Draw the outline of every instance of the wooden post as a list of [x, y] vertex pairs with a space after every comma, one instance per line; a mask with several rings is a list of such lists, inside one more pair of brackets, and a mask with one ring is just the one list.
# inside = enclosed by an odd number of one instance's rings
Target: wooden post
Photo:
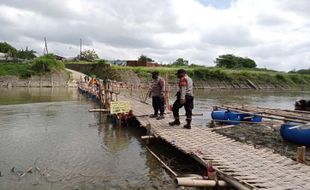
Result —
[[151, 132], [151, 124], [147, 124], [145, 127], [147, 131], [146, 134], [146, 135], [150, 135], [148, 136], [152, 135]]
[[304, 146], [300, 146], [302, 147], [298, 147], [297, 150], [296, 160], [298, 163], [302, 163], [304, 164], [306, 163], [305, 156], [306, 147]]
[[166, 73], [165, 78], [165, 89], [166, 87], [165, 92], [165, 99], [166, 107], [167, 111], [171, 111], [169, 109], [170, 104], [169, 106], [169, 86], [168, 77], [168, 73]]
[[105, 107], [104, 108], [108, 109], [111, 107], [109, 105], [110, 103], [108, 99], [109, 93], [109, 88], [108, 90], [109, 86], [108, 81], [105, 81], [104, 90], [105, 91], [104, 95], [105, 95], [104, 99]]
[[130, 96], [132, 96], [133, 86], [131, 83], [130, 94]]

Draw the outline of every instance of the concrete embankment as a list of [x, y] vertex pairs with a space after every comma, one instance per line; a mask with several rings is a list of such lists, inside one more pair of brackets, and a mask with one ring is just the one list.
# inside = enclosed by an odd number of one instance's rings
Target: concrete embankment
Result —
[[[16, 76], [0, 76], [0, 87], [47, 87], [76, 86], [77, 81], [84, 77], [84, 74], [91, 75], [96, 75], [96, 77], [103, 79], [110, 79], [118, 81], [126, 82], [129, 84], [149, 85], [150, 81], [152, 80], [150, 76], [151, 71], [155, 70], [159, 70], [162, 77], [167, 78], [169, 83], [172, 87], [176, 86], [177, 80], [175, 75], [175, 71], [168, 68], [135, 68], [111, 66], [108, 64], [66, 64], [68, 73], [63, 73], [40, 76], [35, 76], [25, 79], [21, 79]], [[245, 77], [237, 73], [232, 77], [220, 77], [220, 74], [208, 73], [202, 76], [193, 71], [189, 75], [194, 79], [194, 86], [196, 89], [217, 90], [238, 90], [242, 89], [247, 90], [307, 90], [310, 86], [310, 82], [301, 76], [298, 76], [302, 82], [295, 82], [291, 80], [292, 76], [288, 75], [283, 76], [284, 80], [280, 80], [282, 77], [275, 77], [271, 74], [257, 74], [259, 77]], [[75, 73], [80, 72], [79, 75]]]
[[77, 81], [84, 77], [84, 74], [68, 69], [66, 69], [66, 72], [62, 72], [58, 73], [48, 74], [41, 76], [32, 76], [29, 78], [24, 79], [17, 76], [0, 76], [0, 87], [52, 87], [76, 87], [77, 85]]

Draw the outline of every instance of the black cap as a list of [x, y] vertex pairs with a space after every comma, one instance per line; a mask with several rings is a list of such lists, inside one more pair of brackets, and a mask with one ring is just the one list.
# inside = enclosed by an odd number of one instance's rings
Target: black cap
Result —
[[186, 74], [186, 70], [182, 69], [181, 69], [177, 70], [177, 71], [176, 75], [181, 74]]
[[159, 75], [159, 72], [157, 71], [152, 71], [152, 75]]

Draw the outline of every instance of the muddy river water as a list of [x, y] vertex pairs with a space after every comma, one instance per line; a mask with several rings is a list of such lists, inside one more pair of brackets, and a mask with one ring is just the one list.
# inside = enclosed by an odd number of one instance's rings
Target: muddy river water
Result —
[[[13, 88], [13, 89], [0, 89], [0, 189], [106, 189], [175, 189], [175, 185], [170, 177], [160, 165], [145, 148], [142, 142], [139, 138], [140, 132], [132, 128], [121, 128], [113, 127], [101, 114], [88, 112], [88, 109], [99, 107], [95, 103], [78, 94], [76, 89], [52, 88]], [[195, 117], [193, 123], [204, 128], [210, 118], [210, 105], [228, 103], [238, 103], [276, 108], [293, 109], [294, 102], [301, 98], [310, 98], [310, 92], [266, 92], [244, 91], [195, 91], [195, 113], [204, 113], [203, 116]]]

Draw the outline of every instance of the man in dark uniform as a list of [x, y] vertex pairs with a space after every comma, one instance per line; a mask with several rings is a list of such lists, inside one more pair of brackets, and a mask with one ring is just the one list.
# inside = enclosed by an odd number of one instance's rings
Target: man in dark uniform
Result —
[[[157, 120], [159, 120], [164, 119], [165, 101], [165, 97], [164, 99], [165, 93], [165, 83], [164, 79], [159, 76], [159, 72], [157, 71], [153, 71], [152, 74], [153, 81], [150, 89], [150, 93], [149, 96], [152, 97], [152, 105], [154, 109], [154, 114], [150, 115], [151, 118], [157, 118]], [[160, 113], [159, 117], [158, 115], [158, 110]]]
[[183, 69], [179, 69], [176, 74], [179, 79], [178, 87], [178, 91], [176, 95], [177, 97], [176, 101], [174, 103], [172, 108], [173, 114], [175, 120], [173, 121], [168, 124], [172, 126], [176, 125], [180, 125], [179, 114], [179, 109], [184, 106], [186, 113], [186, 122], [187, 122], [184, 126], [184, 128], [190, 129], [191, 128], [192, 114], [192, 109], [194, 108], [193, 103], [194, 99], [193, 94], [193, 82], [191, 78], [187, 75], [185, 70]]

